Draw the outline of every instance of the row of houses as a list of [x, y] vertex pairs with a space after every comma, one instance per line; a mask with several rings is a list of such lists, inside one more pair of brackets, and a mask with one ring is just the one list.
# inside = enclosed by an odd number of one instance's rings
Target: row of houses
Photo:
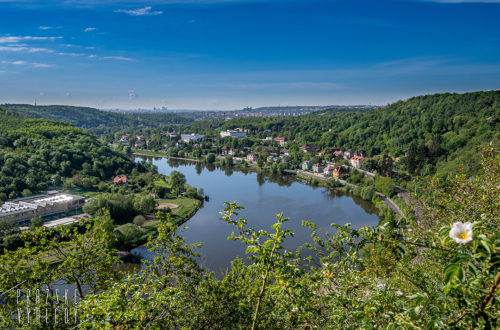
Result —
[[336, 178], [339, 178], [341, 174], [346, 173], [347, 173], [347, 168], [343, 166], [334, 166], [333, 164], [329, 164], [325, 167], [322, 165], [318, 163], [314, 164], [310, 161], [304, 161], [302, 164], [302, 170], [307, 171], [311, 171], [311, 170], [315, 173], [322, 173], [326, 176], [332, 176]]

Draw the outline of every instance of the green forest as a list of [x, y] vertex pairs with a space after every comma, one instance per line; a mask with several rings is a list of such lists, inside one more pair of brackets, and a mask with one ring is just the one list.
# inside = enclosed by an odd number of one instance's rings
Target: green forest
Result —
[[[6, 236], [0, 256], [0, 328], [67, 328], [154, 329], [353, 329], [360, 328], [419, 329], [466, 328], [495, 329], [500, 326], [500, 226], [499, 211], [500, 163], [499, 149], [500, 91], [460, 94], [439, 94], [416, 97], [367, 112], [327, 110], [299, 117], [271, 118], [244, 118], [225, 121], [184, 122], [177, 132], [195, 132], [207, 135], [199, 142], [170, 148], [176, 152], [186, 150], [214, 162], [221, 145], [261, 151], [256, 167], [265, 166], [263, 146], [281, 152], [282, 147], [261, 141], [267, 136], [287, 137], [290, 157], [319, 157], [299, 151], [298, 147], [306, 143], [315, 143], [325, 150], [364, 149], [368, 157], [382, 155], [382, 161], [392, 164], [392, 157], [402, 157], [400, 168], [413, 176], [431, 175], [421, 179], [421, 187], [411, 198], [415, 212], [399, 219], [389, 210], [375, 227], [354, 228], [349, 224], [332, 224], [327, 228], [318, 228], [314, 223], [302, 221], [311, 233], [311, 242], [294, 251], [284, 248], [294, 233], [286, 229], [287, 209], [270, 221], [268, 230], [254, 230], [248, 220], [239, 216], [242, 206], [235, 203], [225, 203], [221, 220], [233, 226], [235, 232], [228, 238], [246, 245], [246, 256], [234, 259], [228, 271], [217, 274], [200, 267], [197, 250], [203, 243], [187, 244], [178, 225], [202, 206], [203, 190], [188, 186], [183, 175], [175, 170], [166, 178], [147, 163], [134, 164], [126, 155], [105, 145], [91, 133], [95, 125], [86, 131], [70, 124], [43, 118], [33, 118], [9, 107], [0, 109], [0, 199], [15, 198], [57, 187], [95, 191], [95, 198], [83, 208], [91, 217], [76, 224], [48, 229], [37, 225], [17, 234], [11, 243], [10, 227], [0, 229]], [[106, 132], [111, 126], [102, 126], [107, 140], [116, 139], [123, 129], [132, 135], [137, 132], [161, 146], [171, 138], [164, 133], [169, 125], [147, 129], [134, 122], [107, 121], [99, 112], [93, 120], [121, 129]], [[78, 300], [66, 302], [52, 293], [34, 305], [23, 294], [20, 300], [16, 293], [45, 287], [61, 280], [75, 288]], [[140, 272], [118, 271], [123, 261], [117, 249], [129, 249], [147, 241], [153, 258], [144, 262]], [[377, 175], [373, 180], [374, 187], [365, 186], [361, 193], [373, 197], [376, 189], [389, 195], [394, 180]], [[245, 128], [250, 137], [239, 139], [218, 139], [219, 131], [233, 128]], [[130, 177], [127, 186], [111, 187], [110, 178], [124, 172]], [[159, 202], [180, 205], [175, 210], [167, 208], [148, 218]], [[43, 312], [37, 322], [27, 323], [28, 312], [36, 319], [37, 307]], [[348, 180], [356, 184], [366, 179], [357, 173]], [[70, 316], [68, 323], [60, 324], [65, 312]], [[443, 185], [440, 173], [450, 174]], [[88, 110], [80, 108], [82, 118]], [[78, 126], [85, 127], [83, 119]]]
[[[263, 132], [267, 130], [274, 136], [281, 136], [300, 145], [307, 143], [317, 143], [321, 148], [340, 149], [363, 149], [370, 156], [386, 153], [394, 157], [407, 155], [406, 164], [408, 171], [413, 174], [420, 173], [426, 174], [457, 172], [460, 166], [465, 166], [470, 173], [478, 170], [480, 155], [478, 147], [492, 141], [497, 145], [500, 141], [500, 91], [489, 91], [460, 94], [449, 93], [420, 96], [391, 104], [385, 107], [368, 112], [356, 112], [340, 113], [334, 110], [327, 110], [300, 117], [272, 118], [249, 118], [235, 119], [222, 124], [223, 129], [242, 127]], [[196, 123], [192, 126], [203, 132], [203, 123]]]
[[52, 186], [75, 185], [84, 188], [91, 188], [98, 185], [102, 181], [108, 179], [117, 174], [129, 172], [135, 165], [123, 154], [114, 151], [103, 145], [91, 134], [65, 123], [27, 117], [10, 110], [0, 109], [0, 200], [30, 195], [47, 189]]
[[[150, 329], [353, 329], [364, 328], [419, 329], [466, 328], [497, 329], [499, 325], [500, 303], [497, 287], [500, 283], [500, 237], [498, 212], [500, 176], [498, 151], [488, 149], [484, 151], [479, 173], [472, 180], [463, 173], [453, 179], [452, 185], [444, 188], [432, 181], [427, 182], [431, 198], [418, 199], [425, 216], [423, 221], [399, 221], [391, 217], [376, 227], [356, 229], [348, 225], [333, 224], [328, 228], [320, 229], [314, 223], [302, 222], [310, 229], [313, 242], [296, 251], [285, 250], [284, 243], [294, 235], [292, 231], [284, 229], [286, 212], [278, 215], [268, 231], [253, 229], [246, 219], [240, 217], [241, 206], [228, 202], [222, 213], [222, 220], [234, 226], [234, 233], [228, 238], [246, 245], [246, 260], [238, 258], [233, 261], [230, 269], [219, 277], [200, 267], [197, 261], [199, 243], [187, 244], [179, 231], [169, 220], [169, 216], [160, 217], [157, 236], [149, 239], [148, 246], [155, 257], [139, 272], [130, 274], [119, 272], [113, 266], [120, 262], [116, 255], [112, 221], [107, 213], [92, 218], [74, 228], [62, 227], [56, 232], [39, 228], [22, 233], [25, 246], [0, 255], [0, 287], [3, 305], [0, 311], [0, 326], [4, 328], [20, 327], [16, 314], [22, 319], [21, 327], [37, 329], [75, 327], [83, 328]], [[77, 288], [78, 301], [58, 299], [52, 292], [36, 303], [17, 298], [16, 289], [26, 292], [57, 280], [63, 279]], [[58, 257], [60, 262], [54, 265], [49, 260]], [[41, 308], [41, 316], [36, 322], [37, 308]], [[26, 322], [29, 310], [34, 322]], [[71, 317], [64, 323], [64, 312]]]
[[95, 133], [105, 132], [104, 128], [121, 128], [130, 126], [135, 127], [143, 126], [150, 127], [156, 127], [169, 124], [186, 124], [192, 120], [174, 114], [162, 113], [143, 113], [139, 114], [135, 113], [124, 114], [120, 113], [102, 111], [94, 108], [57, 105], [50, 105], [34, 106], [26, 104], [6, 104], [1, 107], [7, 108], [24, 115], [37, 118], [42, 118], [65, 122], [77, 127], [89, 130]]

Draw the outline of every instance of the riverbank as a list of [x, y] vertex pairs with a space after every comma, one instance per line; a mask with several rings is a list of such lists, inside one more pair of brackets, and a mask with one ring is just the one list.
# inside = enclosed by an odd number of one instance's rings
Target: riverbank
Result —
[[[313, 173], [301, 170], [284, 170], [285, 174], [291, 174], [293, 177], [303, 179], [298, 181], [307, 185], [315, 185], [306, 179], [308, 178], [317, 179], [322, 182], [327, 183], [331, 179], [338, 183], [341, 186], [332, 186], [327, 184], [318, 184], [328, 189], [336, 189], [345, 192], [353, 193], [355, 188], [362, 188], [361, 186], [350, 183], [344, 180], [331, 177], [326, 177], [318, 173]], [[389, 208], [390, 208], [398, 220], [405, 218], [405, 214], [394, 200], [380, 192], [376, 191], [375, 194], [379, 196], [381, 201]], [[231, 166], [231, 168], [239, 171], [246, 172], [246, 171], [251, 172], [262, 173], [268, 175], [272, 174], [264, 168], [262, 168], [254, 164], [245, 163], [244, 167], [241, 162]], [[141, 152], [134, 152], [133, 155], [140, 156], [152, 156], [164, 158], [178, 160], [197, 162], [203, 162], [198, 159], [194, 159], [168, 156], [168, 155], [156, 152], [146, 152], [152, 155], [141, 155]], [[372, 176], [375, 174], [361, 170], [364, 174], [368, 173]], [[379, 206], [376, 208], [380, 209], [380, 214], [385, 211]], [[218, 165], [217, 163], [213, 163], [211, 164]]]
[[[285, 170], [287, 173], [296, 175], [299, 177], [308, 177], [320, 180], [324, 182], [328, 182], [331, 178], [344, 187], [357, 188], [357, 187], [361, 188], [360, 186], [350, 183], [344, 180], [338, 179], [331, 177], [324, 177], [323, 175], [304, 171], [302, 170]], [[398, 221], [399, 220], [405, 217], [404, 213], [402, 211], [396, 203], [392, 199], [385, 195], [377, 191], [375, 192], [380, 198], [393, 212], [397, 217]], [[324, 187], [331, 188], [327, 185], [324, 185]], [[332, 189], [337, 189], [341, 187], [335, 187]]]
[[190, 161], [197, 162], [201, 162], [201, 160], [197, 159], [188, 158], [176, 157], [170, 156], [164, 153], [157, 152], [144, 150], [137, 151], [139, 150], [133, 150], [132, 154], [130, 155], [135, 156], [158, 157], [173, 159]]

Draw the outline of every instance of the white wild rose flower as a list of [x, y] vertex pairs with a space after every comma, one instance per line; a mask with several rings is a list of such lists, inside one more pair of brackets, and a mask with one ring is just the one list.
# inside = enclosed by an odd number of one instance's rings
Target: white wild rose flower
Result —
[[466, 223], [458, 222], [453, 223], [453, 224], [449, 234], [450, 238], [451, 238], [457, 243], [461, 244], [465, 244], [471, 241], [472, 241], [473, 234], [472, 229], [473, 224], [470, 222], [464, 222]]

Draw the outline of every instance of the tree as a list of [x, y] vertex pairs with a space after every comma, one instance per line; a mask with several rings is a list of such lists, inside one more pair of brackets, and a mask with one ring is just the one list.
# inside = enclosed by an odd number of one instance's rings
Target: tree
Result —
[[141, 196], [137, 196], [134, 200], [134, 208], [138, 214], [148, 214], [152, 212], [156, 206], [156, 202], [154, 198], [150, 195], [139, 195]]
[[169, 182], [172, 188], [173, 189], [179, 193], [182, 192], [184, 186], [186, 182], [186, 180], [185, 176], [181, 173], [177, 171], [172, 171], [169, 177]]
[[39, 227], [41, 227], [43, 226], [44, 220], [40, 217], [34, 217], [30, 220], [30, 224], [29, 226], [30, 230], [33, 230]]
[[386, 177], [376, 177], [374, 181], [374, 185], [376, 190], [380, 192], [389, 197], [393, 195], [394, 191], [394, 183], [393, 179]]
[[142, 226], [146, 221], [146, 220], [143, 215], [138, 215], [134, 217], [133, 223], [138, 226]]
[[216, 156], [215, 158], [215, 154], [211, 153], [210, 152], [207, 156], [207, 161], [208, 163], [212, 163], [215, 162]]
[[31, 190], [27, 189], [24, 189], [22, 192], [22, 196], [24, 197], [28, 197], [32, 195], [32, 194]]

